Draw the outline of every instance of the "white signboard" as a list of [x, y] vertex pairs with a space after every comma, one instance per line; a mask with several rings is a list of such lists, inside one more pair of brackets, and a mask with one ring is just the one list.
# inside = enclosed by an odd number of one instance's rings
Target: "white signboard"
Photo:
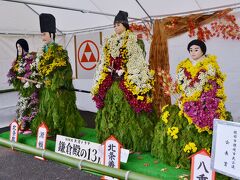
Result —
[[10, 125], [10, 141], [17, 142], [18, 140], [18, 132], [19, 126], [16, 120], [14, 120]]
[[240, 179], [240, 123], [226, 121], [220, 120], [215, 119], [214, 122], [213, 136], [212, 151], [212, 160], [211, 165], [214, 170], [225, 175], [235, 178]]
[[214, 180], [215, 178], [215, 174], [212, 170], [210, 166], [211, 162], [211, 158], [207, 155], [202, 154], [198, 154], [194, 156], [194, 159], [192, 159], [193, 163], [191, 164], [193, 165], [191, 173], [191, 180], [197, 180], [201, 179]]
[[105, 158], [104, 161], [104, 165], [107, 166], [114, 168], [120, 168], [120, 146], [117, 141], [111, 140], [107, 140], [104, 148], [104, 154]]
[[[89, 161], [94, 163], [103, 164], [103, 147], [101, 144], [95, 143], [92, 142], [79, 139], [68, 137], [60, 135], [57, 135], [56, 140], [55, 148], [55, 152], [58, 153], [75, 158]], [[121, 149], [121, 157], [120, 161], [126, 163], [128, 158], [129, 152], [129, 150], [125, 149]]]
[[45, 149], [46, 145], [47, 131], [47, 129], [43, 127], [39, 127], [38, 131], [37, 138], [36, 148], [43, 149]]
[[[110, 136], [104, 143], [104, 165], [109, 167], [116, 168], [120, 169], [120, 165], [121, 147], [122, 145], [120, 144], [114, 136]], [[104, 176], [103, 179], [112, 180], [117, 180], [117, 179], [112, 177], [106, 176]]]
[[[46, 147], [46, 143], [47, 139], [48, 129], [47, 125], [43, 122], [38, 128], [37, 139], [36, 144], [36, 148], [41, 149], [45, 149]], [[41, 160], [45, 160], [45, 158], [44, 157], [34, 156], [36, 158]]]
[[68, 137], [59, 135], [57, 135], [55, 148], [55, 152], [72, 157], [79, 159], [90, 161], [90, 162], [102, 164], [101, 157], [101, 145], [97, 143], [95, 143], [88, 141]]

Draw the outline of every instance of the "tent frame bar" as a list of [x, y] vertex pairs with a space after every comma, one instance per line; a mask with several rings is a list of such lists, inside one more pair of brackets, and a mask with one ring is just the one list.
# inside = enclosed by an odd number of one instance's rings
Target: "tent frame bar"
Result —
[[[54, 5], [41, 3], [37, 3], [29, 1], [12, 0], [1, 0], [3, 1], [12, 2], [24, 4], [33, 5], [39, 6], [48, 7], [59, 9], [68, 10], [75, 11], [83, 13], [87, 13], [101, 15], [114, 17], [117, 15], [113, 14], [100, 12], [88, 10], [81, 9], [75, 8], [66, 7]], [[142, 19], [130, 17], [127, 18], [135, 20], [141, 20], [142, 22]]]
[[[24, 3], [25, 7], [26, 6], [32, 11], [39, 16], [39, 13], [36, 11], [31, 7], [27, 4]], [[57, 28], [56, 29], [62, 36], [63, 34], [63, 32]]]
[[153, 24], [153, 21], [151, 17], [145, 9], [138, 0], [135, 0], [140, 7], [144, 12], [150, 20], [151, 24]]
[[[145, 17], [141, 19], [128, 17], [133, 20], [130, 21], [152, 22], [150, 21], [154, 19], [159, 19], [170, 16], [177, 16], [190, 14], [203, 13], [209, 13], [228, 8], [235, 9], [236, 9], [240, 8], [240, 3], [232, 3], [234, 4], [225, 5], [209, 8], [204, 8], [204, 9], [188, 11], [176, 13], [172, 13], [159, 15], [155, 15], [151, 16], [145, 12], [145, 9], [143, 9], [145, 13], [146, 13], [148, 17]], [[3, 1], [19, 3], [24, 4], [30, 8], [29, 4], [30, 5], [34, 5], [39, 6], [50, 7], [60, 9], [76, 11], [84, 13], [89, 13], [101, 15], [110, 16], [115, 17], [115, 15], [107, 13], [100, 12], [73, 8], [58, 6], [46, 4], [36, 3], [28, 1], [12, 0], [1, 0]], [[113, 25], [106, 25], [104, 26], [94, 27], [82, 29], [78, 29], [69, 31], [63, 31], [57, 30], [64, 35], [76, 33], [82, 33], [100, 31], [100, 30], [109, 29], [113, 27]], [[38, 33], [4, 33], [0, 32], [0, 34], [13, 35], [38, 35]], [[141, 3], [139, 6], [142, 8]], [[138, 0], [135, 1], [138, 2]], [[31, 9], [34, 11], [32, 8]]]
[[226, 8], [236, 9], [240, 8], [240, 3], [233, 3], [233, 4], [218, 6], [219, 7], [206, 8], [198, 10], [186, 11], [185, 12], [173, 13], [158, 15], [156, 15], [150, 16], [155, 19], [158, 18], [162, 18], [170, 16], [188, 15], [189, 14], [204, 13], [208, 13], [215, 12], [219, 10], [228, 9]]

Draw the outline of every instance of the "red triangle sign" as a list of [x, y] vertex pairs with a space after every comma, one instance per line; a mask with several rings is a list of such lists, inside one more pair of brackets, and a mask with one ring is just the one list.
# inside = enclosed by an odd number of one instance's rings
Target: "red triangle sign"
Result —
[[96, 59], [93, 53], [92, 52], [89, 60], [89, 62], [96, 62]]
[[83, 55], [81, 59], [81, 62], [88, 62], [88, 60], [84, 52]]
[[84, 52], [92, 52], [92, 51], [88, 43], [87, 44], [85, 48]]

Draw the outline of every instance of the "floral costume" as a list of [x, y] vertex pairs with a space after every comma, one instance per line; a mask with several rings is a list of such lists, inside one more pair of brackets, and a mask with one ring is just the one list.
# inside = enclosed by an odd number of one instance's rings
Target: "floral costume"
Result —
[[[137, 151], [148, 151], [150, 150], [154, 124], [152, 120], [153, 119], [150, 112], [152, 112], [152, 93], [151, 93], [154, 81], [153, 77], [154, 72], [149, 70], [146, 62], [144, 58], [142, 50], [137, 43], [137, 38], [131, 31], [127, 30], [119, 36], [115, 34], [108, 39], [107, 39], [103, 48], [103, 53], [100, 61], [98, 65], [92, 90], [93, 99], [96, 103], [98, 110], [96, 118], [96, 127], [98, 140], [102, 142], [107, 139], [110, 135], [114, 135], [125, 147]], [[125, 72], [121, 75], [117, 73], [121, 71]]]
[[190, 162], [188, 158], [190, 155], [204, 148], [210, 152], [212, 141], [212, 136], [213, 122], [214, 118], [225, 120], [230, 118], [231, 115], [227, 112], [224, 105], [226, 98], [224, 91], [224, 85], [225, 75], [221, 72], [216, 60], [216, 56], [211, 55], [207, 55], [194, 65], [192, 63], [190, 59], [186, 59], [179, 64], [177, 68], [177, 78], [180, 97], [177, 105], [173, 105], [167, 106], [162, 109], [162, 114], [159, 121], [156, 126], [152, 147], [152, 154], [167, 163], [174, 166], [179, 165], [183, 168], [189, 168]]

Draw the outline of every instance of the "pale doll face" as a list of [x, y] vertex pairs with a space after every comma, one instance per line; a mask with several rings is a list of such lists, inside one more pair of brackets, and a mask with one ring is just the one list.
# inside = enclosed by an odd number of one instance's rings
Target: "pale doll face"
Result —
[[197, 60], [203, 56], [203, 53], [200, 47], [196, 45], [192, 45], [189, 50], [190, 55], [193, 60]]
[[[42, 42], [43, 40], [44, 44], [48, 44], [52, 42], [53, 41], [51, 37], [50, 36], [49, 32], [44, 32], [40, 35], [42, 36]], [[52, 36], [53, 38], [53, 33]]]
[[123, 33], [125, 30], [126, 32], [126, 29], [123, 25], [122, 23], [115, 23], [114, 25], [114, 29], [115, 33], [119, 35]]
[[23, 52], [23, 49], [20, 44], [17, 44], [17, 48], [18, 54], [19, 55], [21, 56]]

